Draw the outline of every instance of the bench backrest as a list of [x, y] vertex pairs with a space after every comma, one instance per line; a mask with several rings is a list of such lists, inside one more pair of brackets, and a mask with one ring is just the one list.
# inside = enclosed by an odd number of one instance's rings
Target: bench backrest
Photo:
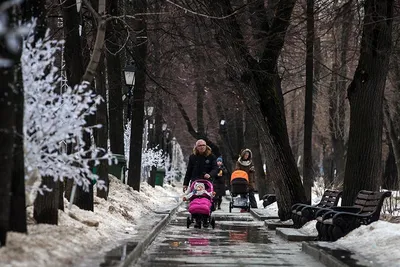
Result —
[[379, 218], [384, 199], [391, 196], [391, 192], [390, 191], [382, 192], [374, 191], [360, 190], [354, 202], [354, 207], [360, 208], [361, 209], [360, 214], [366, 214], [370, 213], [371, 215], [373, 220], [378, 220]]
[[326, 190], [320, 201], [316, 206], [318, 207], [327, 208], [335, 206], [337, 206], [339, 200], [342, 194], [342, 191], [332, 190]]

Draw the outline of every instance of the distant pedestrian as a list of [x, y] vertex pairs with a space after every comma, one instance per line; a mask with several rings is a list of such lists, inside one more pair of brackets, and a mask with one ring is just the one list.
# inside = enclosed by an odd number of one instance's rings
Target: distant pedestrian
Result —
[[242, 149], [238, 160], [236, 163], [235, 170], [242, 170], [247, 172], [249, 179], [249, 199], [251, 207], [252, 208], [257, 208], [257, 202], [254, 195], [255, 185], [255, 170], [254, 165], [252, 161], [252, 154], [251, 150], [246, 148], [247, 149]]
[[216, 163], [217, 161], [218, 169], [218, 173], [213, 182], [214, 192], [216, 193], [215, 200], [217, 207], [217, 209], [221, 209], [222, 197], [225, 196], [225, 185], [227, 177], [228, 172], [224, 165], [223, 166], [223, 161], [222, 157], [218, 157]]

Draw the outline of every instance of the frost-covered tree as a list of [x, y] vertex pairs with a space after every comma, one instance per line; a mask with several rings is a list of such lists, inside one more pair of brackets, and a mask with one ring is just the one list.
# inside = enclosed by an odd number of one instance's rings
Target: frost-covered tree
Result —
[[[48, 31], [44, 39], [33, 42], [34, 37], [31, 33], [25, 41], [21, 60], [25, 95], [24, 131], [25, 143], [25, 163], [28, 172], [37, 170], [41, 176], [50, 176], [57, 180], [63, 181], [64, 177], [72, 180], [86, 191], [93, 180], [97, 180], [98, 176], [92, 172], [90, 164], [98, 165], [101, 159], [108, 159], [111, 164], [112, 155], [94, 146], [86, 150], [83, 138], [84, 131], [90, 133], [101, 125], [86, 125], [86, 117], [95, 113], [97, 105], [103, 100], [87, 88], [87, 84], [78, 85], [73, 88], [69, 87], [61, 93], [56, 92], [57, 84], [61, 81], [54, 63], [55, 59], [55, 54], [61, 45], [61, 41], [50, 40]], [[62, 143], [73, 144], [74, 150], [69, 154], [63, 152]], [[98, 187], [103, 187], [103, 183], [97, 183]]]
[[[142, 157], [141, 162], [142, 172], [149, 172], [150, 170], [153, 166], [158, 168], [162, 167], [166, 167], [164, 165], [166, 161], [166, 160], [161, 149], [155, 148], [151, 148], [147, 149], [142, 149]], [[130, 144], [131, 122], [130, 120], [126, 125], [124, 133], [124, 151], [126, 156], [127, 166], [129, 166], [129, 160]], [[145, 177], [147, 178], [146, 174]]]
[[[142, 149], [142, 162], [141, 160], [142, 172], [149, 173], [152, 167], [161, 168], [165, 169], [165, 181], [172, 182], [174, 179], [179, 180], [186, 170], [186, 165], [182, 151], [179, 143], [175, 142], [174, 147], [172, 153], [172, 162], [168, 155], [164, 153], [162, 149], [158, 149], [158, 147], [146, 149]], [[129, 157], [130, 138], [131, 128], [131, 122], [129, 121], [125, 127], [124, 136], [124, 149], [128, 167]], [[144, 177], [148, 178], [147, 173]]]

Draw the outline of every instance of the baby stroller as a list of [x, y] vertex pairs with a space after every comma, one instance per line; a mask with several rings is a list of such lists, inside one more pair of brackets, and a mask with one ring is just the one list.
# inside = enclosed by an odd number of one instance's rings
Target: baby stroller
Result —
[[215, 226], [215, 218], [211, 215], [213, 204], [213, 186], [211, 182], [207, 180], [197, 180], [191, 183], [190, 188], [191, 193], [194, 189], [196, 182], [203, 183], [207, 192], [211, 193], [211, 196], [205, 195], [193, 195], [189, 200], [189, 206], [188, 210], [190, 214], [187, 218], [187, 228], [189, 228], [192, 223], [195, 222], [195, 228], [201, 228], [202, 223], [204, 228], [208, 228], [210, 224], [214, 230]]
[[231, 191], [230, 189], [231, 200], [229, 206], [229, 212], [231, 212], [233, 207], [234, 208], [239, 208], [247, 210], [245, 211], [250, 211], [250, 204], [248, 190], [249, 184], [249, 180], [248, 175], [245, 171], [239, 170], [237, 170], [232, 173], [231, 178]]

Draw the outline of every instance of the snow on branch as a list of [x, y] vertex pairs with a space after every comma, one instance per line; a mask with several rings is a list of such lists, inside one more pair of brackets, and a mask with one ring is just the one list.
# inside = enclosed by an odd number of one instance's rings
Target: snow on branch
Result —
[[[62, 92], [57, 92], [60, 88], [60, 79], [59, 70], [55, 65], [55, 53], [61, 49], [62, 41], [50, 40], [48, 30], [44, 39], [34, 43], [33, 30], [24, 41], [23, 50], [21, 59], [25, 98], [24, 122], [25, 164], [28, 173], [37, 169], [41, 176], [50, 176], [57, 180], [63, 181], [63, 178], [74, 179], [75, 183], [87, 190], [91, 181], [99, 177], [92, 173], [90, 164], [98, 165], [100, 160], [108, 160], [110, 165], [113, 158], [111, 154], [104, 150], [91, 145], [89, 149], [85, 149], [85, 143], [83, 137], [85, 131], [92, 134], [93, 130], [102, 126], [100, 125], [86, 125], [86, 117], [93, 114], [102, 100], [100, 96], [95, 95], [93, 91], [88, 89], [88, 84], [81, 84], [73, 88], [69, 87]], [[74, 150], [70, 153], [65, 153], [65, 144], [71, 145]], [[99, 181], [98, 185], [101, 189], [104, 185]]]
[[[141, 164], [142, 168], [155, 167], [163, 167], [165, 158], [163, 154], [163, 150], [159, 149], [157, 147], [155, 148], [143, 149], [142, 152], [142, 157]], [[131, 127], [131, 121], [129, 121], [125, 127], [124, 136], [124, 150], [126, 157], [127, 162], [127, 166], [129, 166], [130, 145]]]

